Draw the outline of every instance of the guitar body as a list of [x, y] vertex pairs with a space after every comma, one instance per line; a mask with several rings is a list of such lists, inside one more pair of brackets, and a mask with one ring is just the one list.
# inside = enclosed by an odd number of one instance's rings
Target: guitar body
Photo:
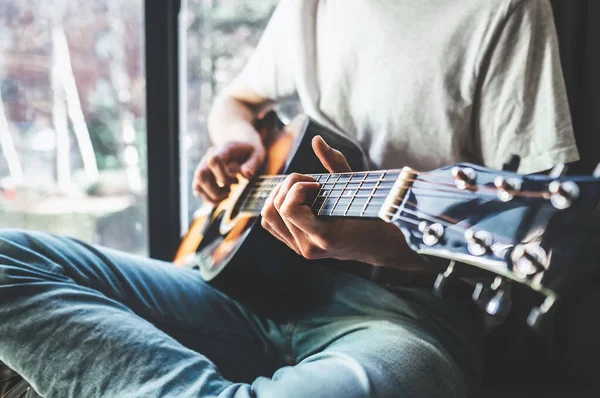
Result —
[[[230, 196], [216, 207], [207, 205], [199, 210], [180, 246], [174, 261], [176, 265], [196, 270], [214, 286], [245, 303], [264, 306], [266, 302], [280, 301], [305, 289], [309, 283], [308, 269], [315, 267], [318, 261], [308, 261], [297, 254], [261, 227], [259, 219], [256, 215], [242, 212], [236, 212], [236, 202], [247, 187], [249, 181], [242, 181], [232, 187]], [[261, 135], [266, 136], [267, 158], [261, 175], [289, 174], [293, 172], [306, 173], [327, 173], [312, 150], [311, 141], [317, 135], [322, 136], [327, 143], [344, 153], [352, 169], [358, 171], [368, 169], [365, 156], [360, 147], [345, 137], [302, 115], [297, 117], [285, 127], [274, 112], [269, 112], [261, 121], [259, 128]]]

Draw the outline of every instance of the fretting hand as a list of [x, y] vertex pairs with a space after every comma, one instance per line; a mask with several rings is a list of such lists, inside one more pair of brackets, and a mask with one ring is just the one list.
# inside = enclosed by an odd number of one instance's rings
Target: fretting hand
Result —
[[[378, 220], [328, 219], [317, 218], [306, 203], [311, 198], [315, 197], [320, 186], [312, 177], [295, 173], [288, 176], [271, 194], [262, 210], [262, 226], [274, 236], [285, 243], [298, 254], [308, 259], [333, 258], [344, 260], [357, 260], [379, 266], [392, 265], [401, 267], [404, 263], [411, 267], [420, 264], [420, 260], [408, 247], [401, 232], [394, 226]], [[351, 172], [347, 161], [342, 153], [330, 147], [321, 137], [317, 135], [312, 142], [313, 150], [325, 168], [331, 173]]]

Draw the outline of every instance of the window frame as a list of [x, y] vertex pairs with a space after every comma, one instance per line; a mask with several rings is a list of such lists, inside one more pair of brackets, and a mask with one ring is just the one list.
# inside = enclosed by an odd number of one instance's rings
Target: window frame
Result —
[[148, 243], [149, 257], [161, 260], [171, 261], [179, 245], [182, 231], [181, 220], [181, 206], [179, 128], [179, 54], [178, 41], [180, 0], [146, 0], [144, 8], [145, 24], [145, 53], [147, 113], [148, 209], [149, 238]]

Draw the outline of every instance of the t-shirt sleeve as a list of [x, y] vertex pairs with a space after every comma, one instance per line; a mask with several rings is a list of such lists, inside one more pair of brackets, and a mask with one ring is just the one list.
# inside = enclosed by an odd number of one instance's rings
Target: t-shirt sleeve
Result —
[[295, 30], [295, 25], [301, 23], [301, 19], [298, 13], [298, 0], [282, 0], [277, 6], [267, 25], [257, 46], [238, 78], [245, 84], [262, 96], [275, 101], [289, 97], [295, 94], [295, 87], [290, 65], [286, 65], [290, 59], [290, 53], [292, 45], [295, 41], [291, 36]]
[[576, 146], [558, 49], [557, 37], [550, 3], [546, 0], [523, 0], [508, 14], [495, 44], [490, 50], [487, 64], [481, 77], [479, 112], [476, 125], [476, 137], [479, 144], [484, 164], [493, 168], [501, 168], [511, 153], [521, 156], [520, 173], [533, 173], [549, 169], [558, 163], [568, 163], [579, 159], [578, 151]]

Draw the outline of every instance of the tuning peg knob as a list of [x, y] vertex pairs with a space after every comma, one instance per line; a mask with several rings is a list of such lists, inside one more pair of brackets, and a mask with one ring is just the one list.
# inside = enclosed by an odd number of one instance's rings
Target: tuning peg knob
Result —
[[455, 184], [458, 189], [465, 190], [470, 185], [474, 183], [476, 176], [475, 170], [469, 167], [457, 167], [452, 167], [452, 175], [455, 181]]
[[419, 225], [418, 229], [423, 233], [423, 242], [428, 246], [433, 246], [437, 244], [443, 236], [444, 232], [444, 228], [440, 223], [436, 223], [429, 225], [426, 221], [422, 221]]
[[514, 193], [521, 190], [521, 180], [514, 178], [508, 180], [501, 176], [497, 176], [494, 181], [494, 185], [496, 186], [497, 190], [497, 195], [500, 200], [504, 202], [508, 202], [514, 198]]
[[493, 242], [492, 236], [489, 232], [482, 230], [476, 231], [472, 228], [468, 228], [470, 229], [466, 230], [464, 236], [468, 244], [467, 248], [472, 255], [477, 256], [481, 256], [489, 251]]
[[540, 246], [536, 244], [531, 244], [529, 245], [517, 245], [512, 252], [511, 257], [514, 267], [522, 274], [526, 277], [532, 277], [545, 269], [545, 265], [548, 260], [548, 256], [545, 250]]
[[580, 191], [578, 185], [571, 181], [559, 182], [561, 181], [554, 181], [549, 184], [549, 192], [552, 194], [550, 199], [552, 204], [556, 209], [563, 210], [569, 208], [573, 203], [579, 196]]

